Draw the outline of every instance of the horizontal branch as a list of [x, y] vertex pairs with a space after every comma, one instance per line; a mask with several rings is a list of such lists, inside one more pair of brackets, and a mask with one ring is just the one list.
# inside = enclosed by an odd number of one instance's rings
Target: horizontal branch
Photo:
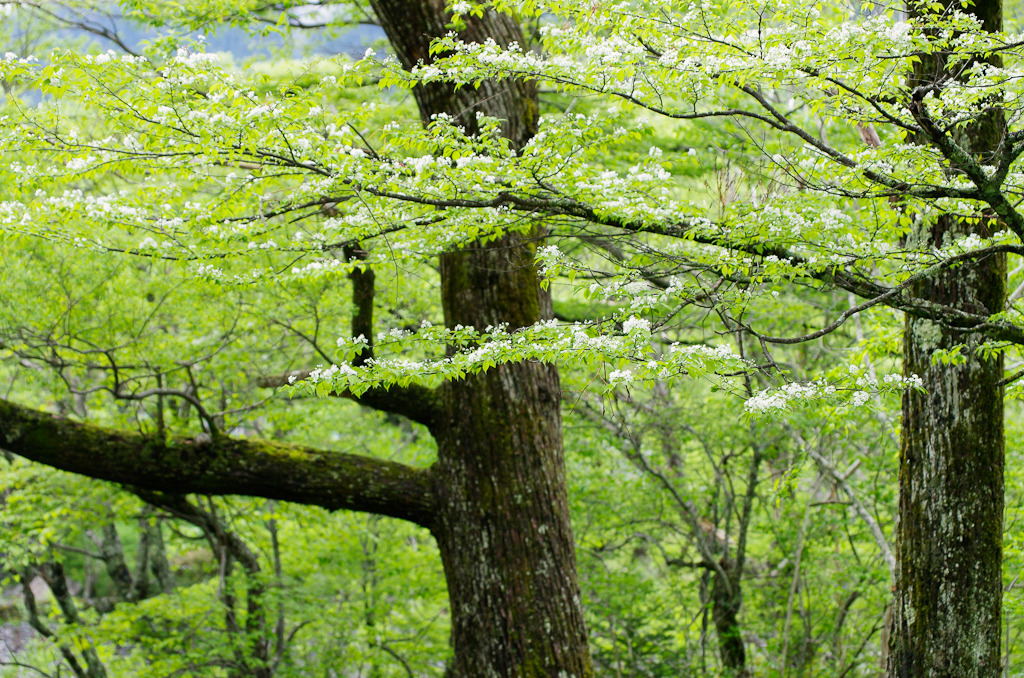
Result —
[[[442, 208], [491, 208], [506, 207], [518, 211], [575, 218], [633, 233], [648, 233], [686, 240], [752, 256], [774, 256], [795, 266], [807, 268], [802, 275], [828, 285], [833, 285], [871, 302], [865, 308], [879, 303], [917, 318], [928, 319], [956, 332], [977, 332], [993, 340], [1024, 346], [1024, 328], [1006, 320], [992, 318], [986, 314], [973, 313], [912, 296], [903, 285], [890, 287], [845, 270], [841, 266], [813, 267], [805, 257], [770, 242], [735, 240], [724, 236], [701, 234], [691, 221], [684, 220], [672, 223], [651, 223], [601, 213], [591, 205], [563, 196], [522, 196], [503, 191], [490, 199], [437, 199], [407, 194], [365, 189], [373, 195]], [[951, 256], [922, 271], [916, 280], [957, 264], [968, 264], [990, 255], [1004, 253], [1024, 255], [1024, 244], [1000, 244]], [[784, 338], [772, 338], [780, 344], [788, 341]]]
[[[797, 344], [817, 339], [834, 331], [855, 315], [876, 305], [883, 304], [919, 317], [932, 319], [947, 327], [965, 332], [973, 330], [986, 332], [992, 337], [1020, 344], [1024, 334], [1020, 327], [1008, 322], [991, 323], [987, 316], [962, 312], [950, 307], [933, 304], [911, 297], [903, 299], [899, 296], [915, 283], [956, 265], [993, 254], [1009, 252], [1019, 253], [1019, 247], [1010, 245], [996, 245], [988, 248], [958, 254], [913, 274], [899, 284], [845, 311], [833, 322], [816, 331], [798, 337], [778, 337], [761, 334], [746, 326], [745, 330], [763, 342], [778, 344]], [[843, 279], [837, 276], [832, 279], [836, 284], [852, 292], [851, 288], [843, 286]]]
[[[990, 339], [1024, 346], [1024, 328], [1006, 320], [992, 320], [989, 315], [972, 313], [912, 296], [908, 291], [908, 283], [891, 287], [856, 275], [839, 267], [813, 268], [803, 256], [767, 242], [730, 241], [727, 237], [701, 235], [686, 221], [670, 224], [654, 224], [625, 220], [612, 215], [602, 215], [589, 205], [565, 198], [522, 198], [501, 193], [502, 200], [513, 208], [573, 217], [634, 233], [652, 233], [691, 241], [753, 256], [775, 256], [796, 266], [806, 266], [805, 275], [822, 283], [833, 285], [869, 301], [864, 308], [880, 303], [915, 317], [931, 320], [954, 331], [982, 333]], [[1000, 244], [953, 255], [914, 274], [910, 280], [919, 280], [959, 264], [968, 265], [985, 257], [1005, 253], [1024, 255], [1024, 246], [1015, 244]], [[783, 338], [773, 338], [776, 343], [792, 343]]]
[[[357, 396], [347, 389], [330, 395], [349, 399], [359, 404], [379, 411], [403, 416], [430, 429], [439, 424], [441, 418], [439, 395], [436, 391], [421, 385], [411, 384], [404, 387], [372, 388]], [[307, 378], [312, 370], [296, 370], [281, 374], [260, 376], [256, 380], [256, 385], [261, 388], [279, 388]]]
[[331, 510], [344, 509], [374, 513], [404, 519], [428, 528], [434, 520], [434, 502], [429, 471], [375, 458], [316, 449], [258, 439], [231, 438], [226, 436], [162, 439], [137, 433], [99, 428], [0, 400], [0, 449], [66, 471], [153, 491], [179, 494], [248, 495], [318, 506]]

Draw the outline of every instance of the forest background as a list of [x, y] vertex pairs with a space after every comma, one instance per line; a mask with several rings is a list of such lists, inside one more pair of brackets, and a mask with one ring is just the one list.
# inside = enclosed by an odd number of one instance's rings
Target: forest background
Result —
[[[103, 5], [5, 2], [3, 175], [0, 446], [8, 451], [3, 468], [4, 669], [12, 675], [143, 676], [687, 676], [1019, 675], [1021, 668], [1019, 398], [1021, 266], [1016, 16], [999, 33], [983, 6], [793, 6], [777, 2], [520, 4], [191, 2]], [[382, 26], [389, 39], [354, 55], [325, 51], [354, 25]], [[227, 30], [259, 43], [256, 57], [214, 50]]]

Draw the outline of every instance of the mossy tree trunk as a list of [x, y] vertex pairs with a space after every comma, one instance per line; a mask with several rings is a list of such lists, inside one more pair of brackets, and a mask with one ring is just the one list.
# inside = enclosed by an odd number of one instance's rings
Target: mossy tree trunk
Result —
[[[976, 349], [985, 341], [980, 334], [958, 331], [949, 325], [907, 315], [904, 338], [904, 373], [921, 377], [924, 392], [908, 391], [903, 398], [896, 550], [895, 597], [887, 675], [896, 678], [995, 678], [1001, 675], [1000, 659], [1004, 467], [1002, 357], [980, 355]], [[945, 270], [913, 287], [914, 296], [944, 306], [986, 315], [1002, 312], [1005, 299], [1005, 256], [996, 254], [964, 266]], [[909, 236], [915, 245], [941, 247], [973, 232], [986, 237], [1000, 226], [987, 219], [973, 226], [950, 215], [919, 224]], [[987, 165], [1005, 132], [1003, 113], [994, 108], [957, 134], [953, 141]], [[911, 104], [919, 121], [928, 122], [922, 89], [949, 76], [941, 59], [927, 56], [915, 68], [912, 84], [922, 95]], [[990, 31], [1002, 30], [1001, 0], [983, 0], [970, 8]], [[932, 364], [935, 353], [963, 345], [960, 364]]]
[[[1000, 659], [1004, 451], [1002, 389], [1003, 366], [1001, 357], [982, 358], [973, 352], [981, 338], [951, 332], [930, 321], [908, 318], [905, 331], [904, 374], [922, 377], [925, 393], [908, 392], [904, 395], [896, 547], [895, 607], [888, 668], [892, 678], [973, 677], [1001, 676]], [[1003, 298], [1005, 266], [998, 256], [976, 266], [947, 273], [924, 284], [914, 293], [921, 298], [938, 301], [980, 304], [995, 312]], [[957, 365], [932, 364], [933, 352], [966, 342], [964, 363]], [[946, 238], [956, 231], [949, 227]]]
[[[503, 365], [442, 387], [440, 420], [432, 428], [438, 444], [438, 460], [434, 473], [437, 520], [433, 527], [446, 571], [453, 625], [454, 675], [463, 678], [589, 677], [592, 671], [577, 580], [563, 461], [559, 377], [556, 367], [531, 362]], [[447, 326], [463, 325], [482, 329], [504, 323], [513, 329], [533, 324], [550, 314], [550, 301], [541, 290], [533, 257], [536, 233], [508, 234], [493, 241], [472, 243], [441, 258], [442, 302]], [[503, 120], [502, 131], [514, 149], [521, 149], [537, 130], [536, 90], [533, 82], [484, 82], [478, 87], [457, 89], [443, 82], [414, 88], [423, 122], [440, 113], [451, 115], [471, 134], [477, 130], [476, 112]], [[373, 0], [372, 4], [404, 67], [410, 68], [420, 61], [429, 62], [429, 42], [449, 31], [443, 0]], [[459, 36], [466, 41], [524, 42], [517, 22], [507, 16], [487, 12], [482, 18], [470, 18]]]

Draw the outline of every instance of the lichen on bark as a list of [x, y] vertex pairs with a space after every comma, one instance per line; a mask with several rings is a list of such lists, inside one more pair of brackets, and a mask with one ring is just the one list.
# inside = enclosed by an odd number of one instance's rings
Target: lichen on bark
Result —
[[[1001, 626], [1004, 465], [1002, 357], [979, 350], [987, 338], [979, 333], [959, 331], [953, 326], [907, 315], [904, 334], [904, 375], [922, 379], [922, 391], [907, 391], [903, 396], [893, 618], [887, 673], [894, 678], [996, 678], [1001, 675]], [[917, 298], [970, 313], [989, 315], [1001, 312], [1005, 301], [1006, 255], [994, 254], [957, 268], [945, 268], [916, 283], [910, 292]], [[930, 221], [919, 220], [907, 242], [939, 248], [971, 233], [987, 238], [999, 225], [986, 217], [971, 224], [950, 214]], [[985, 162], [999, 148], [1006, 125], [1002, 112], [994, 107], [957, 133], [954, 142]], [[942, 56], [926, 55], [916, 65], [910, 84], [928, 85], [949, 76]], [[1002, 29], [1002, 12], [1000, 0], [983, 0], [970, 9], [990, 32]], [[939, 351], [960, 353], [955, 360], [940, 360]], [[914, 115], [927, 116], [926, 108], [919, 104]]]

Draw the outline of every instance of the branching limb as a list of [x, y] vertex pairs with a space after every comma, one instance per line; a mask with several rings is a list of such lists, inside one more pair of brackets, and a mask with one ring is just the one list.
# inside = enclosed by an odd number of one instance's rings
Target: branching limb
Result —
[[[77, 606], [68, 588], [67, 581], [62, 565], [56, 562], [47, 562], [38, 566], [37, 570], [49, 587], [66, 623], [73, 625], [82, 625], [82, 619], [78, 612]], [[83, 643], [79, 650], [85, 662], [84, 674], [85, 678], [106, 678], [107, 672], [95, 649], [89, 644]]]
[[[412, 384], [406, 387], [374, 388], [358, 395], [346, 390], [332, 394], [338, 397], [342, 397], [379, 411], [400, 415], [429, 428], [436, 426], [440, 421], [440, 402], [438, 394], [433, 390], [423, 386]], [[312, 370], [295, 370], [283, 374], [262, 376], [256, 380], [256, 385], [262, 388], [278, 388], [308, 377]]]
[[[353, 400], [362, 405], [381, 411], [400, 415], [432, 429], [440, 423], [440, 403], [438, 394], [434, 390], [418, 385], [411, 385], [406, 387], [374, 388], [357, 396], [348, 390], [334, 394]], [[353, 314], [352, 319], [352, 337], [363, 336], [367, 342], [351, 362], [354, 367], [365, 366], [373, 357], [373, 309], [375, 294], [375, 275], [369, 265], [353, 269], [349, 275], [352, 285]], [[305, 379], [310, 374], [310, 370], [299, 370], [280, 375], [265, 376], [257, 380], [257, 385], [266, 388], [281, 387], [295, 380]], [[348, 245], [343, 249], [348, 260], [365, 260], [367, 253], [356, 245]]]
[[139, 599], [132, 597], [135, 583], [126, 561], [121, 541], [115, 525], [111, 522], [103, 525], [99, 532], [91, 531], [87, 534], [99, 550], [99, 557], [104, 564], [105, 569], [113, 584], [118, 597], [122, 600], [134, 601]]
[[[21, 577], [24, 604], [25, 604], [29, 625], [43, 637], [52, 640], [55, 634], [41, 619], [35, 595], [31, 587], [31, 582], [36, 574], [32, 568], [26, 568]], [[58, 648], [76, 678], [87, 678], [86, 671], [81, 665], [71, 648], [63, 644], [58, 643]]]
[[53, 10], [54, 6], [61, 7], [60, 3], [27, 2], [21, 0], [20, 5], [24, 7], [30, 7], [41, 14], [71, 29], [77, 29], [109, 41], [126, 53], [135, 56], [139, 56], [138, 52], [132, 49], [114, 29], [104, 26], [80, 11], [67, 7], [62, 7], [67, 11], [71, 12], [77, 16], [71, 17], [65, 16]]
[[258, 496], [324, 507], [331, 510], [348, 509], [398, 517], [429, 528], [434, 519], [434, 501], [429, 472], [394, 462], [262, 440], [200, 435], [194, 439], [161, 437], [105, 429], [64, 419], [0, 399], [0, 449], [64, 470], [157, 492]]
[[[265, 589], [258, 557], [246, 543], [219, 518], [210, 500], [208, 510], [181, 495], [135, 490], [136, 494], [149, 504], [164, 509], [174, 516], [191, 523], [202, 530], [210, 547], [222, 564], [221, 573], [222, 579], [219, 596], [225, 608], [226, 624], [228, 630], [238, 642], [232, 645], [236, 663], [252, 678], [271, 678], [272, 669], [268, 660], [270, 641], [267, 635], [265, 607]], [[246, 609], [244, 629], [238, 625], [235, 601], [231, 585], [226, 579], [232, 562], [238, 562], [245, 572], [245, 589]]]

